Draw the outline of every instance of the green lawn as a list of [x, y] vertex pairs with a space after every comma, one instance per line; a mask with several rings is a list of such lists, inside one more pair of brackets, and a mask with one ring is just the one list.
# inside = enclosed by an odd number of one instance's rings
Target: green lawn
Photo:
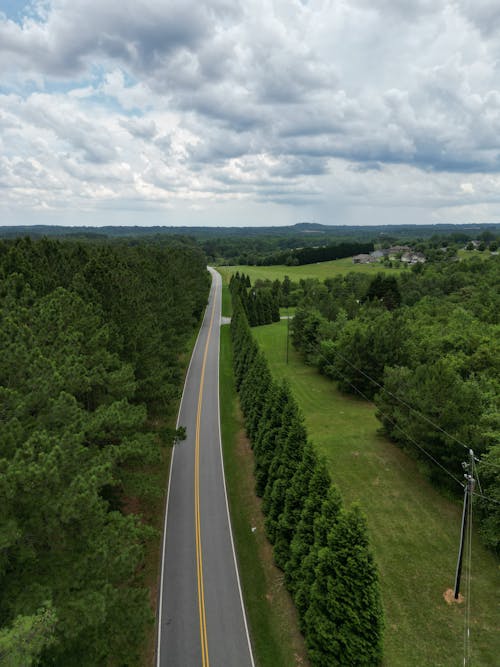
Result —
[[296, 281], [302, 278], [317, 278], [322, 281], [327, 278], [332, 277], [352, 271], [374, 275], [378, 272], [383, 271], [394, 273], [398, 273], [405, 269], [388, 268], [379, 263], [371, 264], [353, 264], [352, 258], [342, 258], [344, 259], [335, 260], [313, 264], [292, 267], [283, 265], [269, 266], [218, 266], [217, 269], [222, 275], [225, 282], [228, 282], [231, 275], [237, 271], [249, 275], [252, 283], [257, 279], [283, 280], [284, 276], [288, 275], [290, 279]]
[[291, 317], [295, 314], [296, 308], [295, 306], [291, 306], [289, 307], [280, 307], [280, 317]]
[[[453, 586], [462, 507], [441, 496], [423, 477], [416, 462], [376, 432], [379, 427], [372, 404], [340, 394], [334, 384], [303, 363], [294, 350], [290, 349], [289, 362], [286, 366], [286, 321], [275, 324], [254, 328], [253, 333], [266, 354], [275, 377], [287, 377], [305, 416], [311, 439], [330, 461], [332, 477], [339, 487], [346, 502], [359, 501], [367, 515], [375, 554], [380, 573], [386, 620], [384, 666], [389, 667], [454, 667], [463, 664], [464, 605], [448, 605], [442, 595]], [[500, 653], [500, 572], [498, 563], [475, 536], [473, 544], [471, 609], [472, 619], [471, 634], [474, 666], [490, 667], [497, 664]]]
[[231, 296], [228, 285], [223, 285], [222, 290], [222, 299], [221, 308], [222, 308], [221, 312], [222, 316], [230, 317], [232, 314], [232, 305]]
[[272, 549], [265, 535], [263, 516], [260, 508], [261, 502], [254, 494], [253, 456], [249, 443], [244, 434], [242, 417], [239, 410], [232, 369], [232, 352], [229, 327], [224, 325], [221, 329], [220, 389], [221, 424], [225, 472], [231, 515], [231, 520], [238, 558], [241, 581], [256, 663], [258, 667], [308, 667], [303, 640], [298, 629], [297, 615], [291, 599], [283, 584], [283, 575], [273, 564]]

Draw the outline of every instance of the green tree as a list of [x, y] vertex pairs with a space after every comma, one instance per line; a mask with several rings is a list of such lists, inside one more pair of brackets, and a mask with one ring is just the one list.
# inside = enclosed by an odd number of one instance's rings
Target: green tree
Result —
[[307, 492], [304, 496], [304, 503], [297, 526], [290, 544], [290, 558], [286, 565], [285, 576], [288, 588], [294, 594], [300, 582], [300, 573], [303, 561], [309, 554], [314, 544], [314, 526], [316, 518], [321, 514], [322, 505], [328, 494], [334, 494], [340, 508], [340, 497], [336, 489], [331, 490], [331, 480], [325, 460], [321, 459], [315, 463]]
[[337, 665], [371, 667], [380, 663], [382, 656], [382, 642], [383, 616], [377, 572], [368, 543], [366, 522], [359, 508], [355, 506], [349, 511], [342, 511], [337, 523], [328, 534], [327, 545], [319, 551], [314, 583], [311, 592], [310, 604], [305, 617], [305, 636], [312, 664], [316, 667], [330, 667]]
[[262, 421], [257, 434], [254, 446], [255, 460], [255, 468], [256, 492], [258, 496], [263, 496], [268, 484], [269, 470], [273, 460], [283, 426], [287, 406], [291, 399], [289, 386], [285, 383], [279, 385], [273, 385], [272, 389], [269, 393]]
[[398, 285], [397, 279], [393, 276], [387, 276], [380, 272], [371, 282], [367, 291], [366, 298], [369, 302], [375, 300], [379, 302], [388, 310], [392, 310], [400, 306], [401, 302], [401, 294]]
[[[412, 370], [403, 367], [386, 369], [384, 388], [374, 399], [379, 410], [377, 415], [390, 437], [427, 462], [426, 457], [415, 447], [414, 442], [419, 443], [446, 468], [457, 476], [461, 475], [464, 450], [456, 441], [465, 442], [479, 454], [485, 449], [481, 436], [480, 421], [482, 409], [482, 397], [480, 387], [474, 379], [464, 380], [457, 371], [453, 358], [444, 357], [431, 364], [423, 364]], [[430, 477], [444, 484], [454, 484], [440, 468], [434, 465], [429, 468]]]
[[[270, 498], [265, 525], [271, 541], [275, 542], [279, 522], [285, 508], [285, 502], [287, 491], [304, 455], [304, 451], [307, 441], [307, 434], [302, 416], [298, 413], [292, 418], [288, 432], [282, 446], [280, 454], [274, 459], [269, 472], [270, 479], [274, 478], [273, 486], [270, 490]], [[286, 558], [282, 563], [283, 568], [286, 562]], [[264, 494], [264, 506], [267, 498]]]
[[310, 481], [315, 471], [317, 464], [317, 457], [314, 446], [307, 440], [303, 446], [302, 458], [288, 485], [285, 486], [285, 493], [284, 508], [278, 519], [275, 534], [274, 555], [275, 563], [284, 571], [290, 558], [290, 546], [301, 516], [301, 512], [308, 497]]
[[54, 611], [50, 605], [45, 605], [34, 616], [17, 616], [11, 628], [0, 630], [0, 663], [6, 667], [28, 667], [38, 663], [40, 655], [45, 648], [54, 642], [54, 631], [57, 619]]
[[326, 495], [321, 504], [320, 512], [314, 516], [313, 531], [314, 540], [312, 546], [302, 560], [296, 578], [296, 584], [294, 598], [295, 604], [297, 608], [302, 629], [305, 630], [305, 616], [310, 604], [312, 587], [317, 575], [316, 570], [320, 551], [328, 545], [328, 535], [338, 520], [342, 505], [342, 501], [338, 490], [334, 485], [330, 485]]

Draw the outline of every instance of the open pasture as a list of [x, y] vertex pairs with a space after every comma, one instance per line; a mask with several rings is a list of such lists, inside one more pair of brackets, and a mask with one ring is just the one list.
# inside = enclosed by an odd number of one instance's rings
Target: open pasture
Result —
[[[287, 378], [304, 414], [310, 438], [329, 461], [332, 478], [339, 487], [347, 504], [358, 500], [367, 516], [372, 542], [380, 574], [386, 621], [384, 666], [389, 667], [452, 667], [463, 663], [464, 616], [465, 604], [448, 603], [444, 597], [447, 590], [453, 587], [460, 527], [461, 503], [443, 497], [426, 479], [417, 462], [378, 433], [379, 425], [372, 403], [340, 394], [335, 384], [319, 374], [314, 367], [305, 364], [290, 346], [288, 366], [286, 362], [286, 321], [254, 328], [255, 337], [268, 359], [275, 378]], [[500, 587], [500, 570], [494, 556], [484, 548], [479, 538], [475, 534], [472, 552], [471, 639], [474, 665], [488, 667], [497, 664], [500, 651], [500, 616], [498, 594]], [[464, 578], [468, 569], [464, 565]]]

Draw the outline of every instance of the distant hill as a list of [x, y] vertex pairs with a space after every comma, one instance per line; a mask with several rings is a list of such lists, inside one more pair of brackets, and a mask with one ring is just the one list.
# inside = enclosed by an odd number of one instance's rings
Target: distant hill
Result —
[[0, 226], [0, 237], [6, 238], [10, 237], [27, 236], [34, 238], [46, 237], [75, 238], [102, 240], [113, 238], [142, 237], [160, 237], [166, 235], [179, 235], [193, 237], [200, 240], [224, 237], [250, 237], [263, 236], [286, 237], [290, 236], [299, 237], [311, 234], [338, 239], [350, 239], [354, 237], [361, 240], [420, 238], [428, 238], [433, 235], [456, 233], [465, 234], [472, 238], [486, 230], [494, 232], [500, 231], [500, 223], [462, 224], [443, 223], [432, 225], [372, 225], [362, 226], [328, 225], [310, 222], [302, 222], [289, 226], [221, 227], [155, 226], [151, 227], [131, 226], [111, 226], [97, 227], [85, 226], [71, 227], [52, 225], [14, 226]]

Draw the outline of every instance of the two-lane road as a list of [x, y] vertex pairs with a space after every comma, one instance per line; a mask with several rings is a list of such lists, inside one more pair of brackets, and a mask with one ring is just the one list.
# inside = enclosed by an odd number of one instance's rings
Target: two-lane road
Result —
[[250, 667], [254, 665], [239, 581], [228, 510], [221, 449], [219, 411], [219, 334], [221, 310], [221, 276], [211, 268], [212, 285], [208, 304], [187, 374], [177, 423], [187, 427], [187, 439], [173, 448], [165, 522], [158, 620], [157, 667]]

